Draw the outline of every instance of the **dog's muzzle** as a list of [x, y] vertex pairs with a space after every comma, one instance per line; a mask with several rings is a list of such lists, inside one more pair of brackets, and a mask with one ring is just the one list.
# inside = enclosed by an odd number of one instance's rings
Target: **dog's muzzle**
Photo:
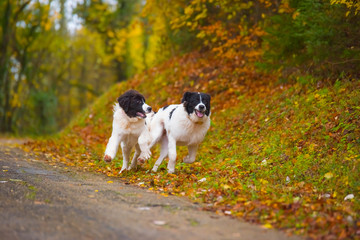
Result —
[[206, 109], [206, 106], [203, 104], [199, 104], [195, 109], [195, 113], [197, 117], [202, 118], [204, 117]]

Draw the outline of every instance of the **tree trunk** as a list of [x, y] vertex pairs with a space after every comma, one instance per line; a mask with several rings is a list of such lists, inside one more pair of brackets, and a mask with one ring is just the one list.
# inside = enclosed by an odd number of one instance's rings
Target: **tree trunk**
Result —
[[9, 103], [10, 80], [8, 75], [10, 58], [9, 49], [9, 45], [11, 33], [11, 29], [10, 20], [12, 8], [10, 0], [8, 0], [6, 4], [5, 11], [2, 21], [2, 34], [3, 38], [1, 42], [0, 51], [0, 110], [0, 132], [6, 132], [10, 130], [8, 125], [7, 110]]

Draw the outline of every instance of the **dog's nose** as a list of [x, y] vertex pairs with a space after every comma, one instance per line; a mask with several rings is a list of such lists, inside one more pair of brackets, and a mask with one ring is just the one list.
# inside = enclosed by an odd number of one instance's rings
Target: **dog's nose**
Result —
[[206, 108], [205, 107], [204, 105], [199, 105], [199, 110], [202, 111]]
[[152, 110], [151, 106], [150, 108], [149, 106], [147, 109], [147, 112], [151, 112]]

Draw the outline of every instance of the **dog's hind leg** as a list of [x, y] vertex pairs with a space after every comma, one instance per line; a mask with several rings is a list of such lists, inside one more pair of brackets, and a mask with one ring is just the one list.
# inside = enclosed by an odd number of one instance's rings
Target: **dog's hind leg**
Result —
[[172, 173], [171, 174], [175, 172], [176, 156], [177, 158], [176, 147], [176, 140], [173, 138], [172, 137], [168, 136], [168, 149], [169, 161], [167, 166], [168, 170], [168, 173]]
[[161, 164], [164, 159], [168, 154], [168, 140], [166, 135], [163, 135], [161, 142], [161, 148], [160, 155], [153, 167], [152, 170], [154, 172], [156, 172], [158, 168]]
[[148, 128], [146, 128], [143, 132], [138, 139], [138, 144], [140, 148], [141, 152], [140, 155], [137, 160], [142, 163], [146, 161], [145, 160], [149, 159], [151, 155], [151, 151], [149, 146], [151, 142], [151, 136]]
[[129, 170], [134, 169], [136, 169], [137, 165], [137, 160], [139, 156], [141, 151], [140, 148], [139, 144], [136, 144], [135, 147], [135, 151], [130, 167], [126, 168]]
[[123, 157], [123, 164], [121, 169], [119, 173], [121, 173], [128, 168], [129, 157], [131, 152], [132, 147], [126, 146], [122, 141], [121, 145]]
[[184, 163], [193, 163], [195, 161], [196, 157], [197, 149], [198, 149], [198, 145], [189, 145], [188, 148], [188, 154], [183, 160]]
[[161, 140], [162, 136], [166, 134], [164, 131], [164, 123], [160, 121], [155, 121], [155, 119], [153, 123], [152, 123], [150, 132], [151, 138], [151, 142], [149, 146], [150, 149], [158, 142]]

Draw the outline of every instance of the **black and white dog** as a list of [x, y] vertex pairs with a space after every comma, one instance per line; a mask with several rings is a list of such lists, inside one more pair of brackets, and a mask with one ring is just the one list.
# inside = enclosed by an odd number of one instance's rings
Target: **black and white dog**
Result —
[[[194, 163], [198, 147], [203, 140], [210, 126], [210, 102], [211, 98], [208, 94], [197, 92], [185, 92], [182, 99], [181, 104], [171, 105], [161, 108], [158, 113], [155, 114], [151, 120], [149, 128], [149, 134], [143, 134], [147, 139], [142, 139], [142, 142], [148, 142], [148, 149], [142, 149], [145, 153], [150, 151], [151, 147], [161, 140], [161, 147], [160, 156], [152, 169], [155, 173], [165, 157], [169, 156], [169, 160], [167, 168], [169, 173], [174, 173], [177, 153], [176, 148], [177, 145], [184, 145], [188, 147], [188, 155], [182, 160], [186, 163]], [[145, 160], [140, 157], [139, 160]]]
[[[134, 90], [127, 91], [117, 99], [118, 103], [115, 104], [113, 118], [112, 133], [105, 150], [104, 161], [109, 162], [115, 157], [118, 149], [119, 143], [121, 143], [123, 158], [123, 164], [120, 173], [126, 169], [128, 170], [136, 168], [137, 164], [137, 159], [140, 154], [140, 147], [138, 143], [138, 138], [147, 128], [145, 124], [146, 113], [147, 114], [152, 112], [152, 108], [146, 104], [144, 96]], [[130, 154], [135, 145], [135, 153], [131, 163], [130, 168], [128, 165]]]

